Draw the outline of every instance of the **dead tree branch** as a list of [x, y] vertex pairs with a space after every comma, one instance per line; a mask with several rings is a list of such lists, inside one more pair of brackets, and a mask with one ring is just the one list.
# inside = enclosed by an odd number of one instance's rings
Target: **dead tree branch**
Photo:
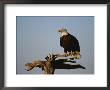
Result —
[[[49, 55], [45, 57], [46, 61], [42, 60], [44, 61], [38, 60], [31, 62], [33, 63], [28, 63], [24, 65], [28, 68], [25, 70], [29, 71], [33, 69], [34, 67], [38, 67], [41, 68], [44, 74], [54, 74], [54, 69], [55, 71], [54, 65], [55, 59], [59, 57], [67, 57], [71, 55], [67, 54], [69, 55], [66, 54], [66, 56], [63, 52], [63, 54], [49, 54]], [[72, 56], [72, 59], [75, 59], [76, 57], [77, 56]], [[78, 57], [79, 59], [79, 56]]]
[[46, 74], [54, 74], [54, 68], [53, 64], [54, 66], [54, 62], [56, 58], [56, 56], [54, 55], [50, 55], [45, 58], [47, 61], [33, 61], [32, 63], [28, 63], [24, 65], [27, 66], [27, 69], [25, 70], [29, 71], [33, 69], [35, 67], [43, 68], [42, 69], [43, 73]]

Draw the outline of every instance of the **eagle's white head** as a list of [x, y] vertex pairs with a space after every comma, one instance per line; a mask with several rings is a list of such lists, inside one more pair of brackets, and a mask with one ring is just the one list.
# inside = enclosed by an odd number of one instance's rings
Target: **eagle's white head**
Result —
[[61, 37], [65, 35], [68, 35], [67, 29], [63, 28], [59, 29], [58, 31], [61, 35]]

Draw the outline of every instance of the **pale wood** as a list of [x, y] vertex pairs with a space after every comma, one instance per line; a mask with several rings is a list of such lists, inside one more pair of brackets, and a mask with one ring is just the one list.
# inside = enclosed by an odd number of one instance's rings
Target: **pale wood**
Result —
[[[55, 71], [54, 64], [55, 60], [59, 57], [67, 57], [71, 55], [67, 54], [69, 55], [65, 55], [65, 53], [62, 53], [58, 54], [49, 54], [49, 55], [45, 57], [46, 61], [42, 60], [35, 60], [31, 62], [33, 63], [28, 63], [24, 65], [28, 68], [25, 70], [29, 71], [33, 69], [34, 67], [38, 67], [41, 68], [44, 74], [54, 74], [54, 69]], [[70, 56], [74, 59], [75, 59], [74, 56]]]

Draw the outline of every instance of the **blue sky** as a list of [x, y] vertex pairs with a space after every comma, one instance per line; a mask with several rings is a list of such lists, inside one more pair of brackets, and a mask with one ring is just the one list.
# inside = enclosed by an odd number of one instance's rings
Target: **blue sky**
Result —
[[40, 59], [42, 60], [50, 53], [58, 53], [63, 52], [63, 49], [64, 48], [60, 47], [60, 34], [58, 33], [58, 29], [63, 28], [67, 28], [68, 32], [73, 35], [79, 40], [81, 51], [82, 58], [76, 62], [86, 67], [86, 70], [78, 69], [67, 70], [63, 69], [55, 70], [55, 74], [93, 74], [94, 70], [94, 17], [92, 16], [17, 16], [16, 18], [16, 22], [17, 28], [16, 26], [17, 44], [17, 60], [16, 58], [17, 64], [16, 62], [17, 68], [17, 74], [40, 74], [42, 73], [41, 69], [33, 69], [32, 71], [28, 72], [25, 70], [25, 68], [24, 64], [31, 61]]

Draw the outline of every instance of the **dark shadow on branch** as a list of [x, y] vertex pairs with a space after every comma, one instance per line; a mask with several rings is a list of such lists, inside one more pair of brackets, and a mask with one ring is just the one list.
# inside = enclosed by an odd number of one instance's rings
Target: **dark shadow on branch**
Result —
[[76, 61], [69, 61], [66, 59], [59, 59], [55, 61], [54, 64], [54, 68], [57, 69], [77, 69], [78, 68], [85, 69], [85, 67], [84, 67], [79, 64], [72, 65], [70, 64], [65, 64], [65, 62], [76, 63]]
[[[57, 56], [55, 55], [50, 55], [45, 58], [47, 60], [45, 61], [39, 61], [41, 60], [34, 61], [31, 63], [27, 63], [24, 65], [28, 68], [25, 70], [29, 71], [33, 69], [34, 67], [38, 67], [41, 68], [44, 74], [54, 74], [55, 69], [77, 69], [78, 68], [85, 69], [85, 67], [84, 67], [79, 64], [75, 64], [75, 66], [73, 63], [76, 63], [76, 61], [72, 60], [74, 61], [70, 60], [72, 61], [69, 60], [68, 62], [68, 59], [57, 59], [56, 61]], [[64, 64], [67, 62], [71, 63], [69, 64]], [[72, 64], [73, 64], [74, 65], [70, 65]]]

